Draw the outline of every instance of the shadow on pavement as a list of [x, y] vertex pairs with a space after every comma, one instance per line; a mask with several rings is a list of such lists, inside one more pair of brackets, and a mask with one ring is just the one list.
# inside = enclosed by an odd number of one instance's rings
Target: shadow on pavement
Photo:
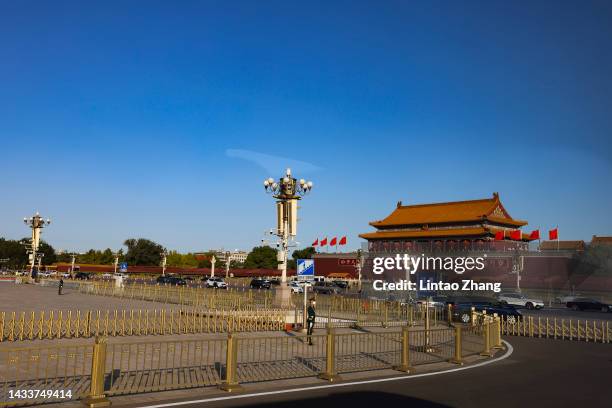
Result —
[[334, 406], [338, 407], [342, 405], [347, 406], [370, 406], [374, 407], [379, 406], [401, 406], [399, 405], [386, 405], [389, 404], [406, 404], [403, 406], [409, 406], [431, 408], [449, 408], [450, 406], [418, 398], [404, 396], [396, 394], [384, 392], [344, 392], [322, 397], [304, 397], [302, 393], [299, 400], [295, 400], [256, 404], [251, 404], [248, 406], [257, 407], [300, 407], [307, 407]]

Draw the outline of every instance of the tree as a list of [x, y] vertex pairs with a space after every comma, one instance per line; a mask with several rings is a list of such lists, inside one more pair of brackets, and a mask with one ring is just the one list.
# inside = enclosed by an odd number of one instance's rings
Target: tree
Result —
[[165, 250], [162, 246], [148, 239], [141, 238], [139, 239], [128, 239], [123, 243], [127, 248], [127, 252], [125, 256], [125, 261], [132, 265], [157, 266], [161, 263], [161, 253]]
[[278, 267], [277, 254], [276, 250], [269, 246], [260, 246], [254, 248], [248, 255], [244, 264], [244, 268], [250, 268], [257, 269], [255, 268], [275, 269]]
[[291, 269], [296, 269], [297, 261], [299, 259], [312, 259], [312, 256], [316, 253], [316, 249], [314, 247], [310, 246], [301, 250], [295, 250], [292, 254], [292, 259], [288, 261], [288, 268]]
[[2, 262], [2, 267], [5, 267], [15, 269], [19, 269], [25, 267], [28, 263], [28, 257], [26, 251], [26, 247], [18, 241], [14, 240], [7, 240], [3, 238], [0, 238], [0, 259], [6, 259], [6, 262]]
[[39, 247], [38, 252], [44, 254], [42, 261], [41, 261], [43, 265], [48, 265], [52, 264], [56, 262], [56, 254], [54, 248], [46, 242], [41, 240], [39, 244]]

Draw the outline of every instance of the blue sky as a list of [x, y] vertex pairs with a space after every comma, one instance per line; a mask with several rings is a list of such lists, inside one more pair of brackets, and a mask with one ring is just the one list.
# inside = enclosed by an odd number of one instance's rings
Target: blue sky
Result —
[[[320, 236], [349, 235], [349, 249], [358, 246], [357, 234], [371, 230], [367, 222], [386, 216], [400, 199], [406, 204], [490, 197], [497, 190], [510, 214], [543, 229], [559, 225], [561, 239], [589, 239], [593, 235], [611, 235], [612, 111], [612, 7], [609, 2], [402, 2], [184, 2], [4, 2], [0, 3], [0, 161], [4, 173], [0, 180], [0, 236], [19, 238], [28, 234], [20, 219], [37, 210], [54, 221], [43, 237], [60, 249], [118, 248], [127, 237], [148, 237], [171, 249], [189, 251], [218, 247], [247, 249], [258, 244], [275, 220], [273, 200], [263, 192], [262, 179], [281, 176], [285, 162], [296, 164], [294, 174], [313, 180], [316, 188], [301, 204], [299, 241], [305, 245]], [[260, 157], [259, 163], [241, 157]]]

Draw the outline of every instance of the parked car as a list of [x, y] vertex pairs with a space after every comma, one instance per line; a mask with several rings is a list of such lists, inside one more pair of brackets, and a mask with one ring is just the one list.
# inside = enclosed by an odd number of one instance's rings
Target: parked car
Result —
[[492, 315], [496, 313], [499, 316], [504, 316], [511, 325], [523, 316], [514, 306], [503, 303], [491, 298], [481, 298], [477, 297], [471, 298], [465, 298], [459, 297], [457, 298], [449, 298], [448, 304], [451, 304], [452, 316], [453, 320], [465, 323], [469, 323], [471, 319], [471, 308], [474, 307], [475, 311], [480, 312], [486, 311], [486, 313]]
[[295, 282], [291, 282], [289, 285], [290, 288], [292, 293], [303, 293], [304, 291], [303, 287], [297, 282], [293, 281]]
[[540, 299], [528, 297], [519, 293], [502, 293], [498, 295], [498, 299], [501, 303], [505, 303], [517, 307], [524, 307], [528, 309], [540, 309], [544, 307], [544, 301]]
[[321, 294], [335, 294], [339, 293], [340, 289], [332, 282], [316, 282], [312, 289], [314, 293]]
[[175, 286], [184, 286], [188, 283], [182, 278], [177, 276], [159, 276], [155, 281], [159, 284], [163, 284]]
[[270, 281], [264, 279], [254, 278], [250, 283], [250, 288], [255, 289], [270, 289], [271, 285]]
[[206, 280], [205, 285], [208, 288], [216, 288], [227, 289], [228, 287], [227, 283], [221, 278], [219, 277], [211, 277]]
[[279, 279], [273, 279], [269, 280], [270, 284], [275, 286], [279, 286], [281, 282], [280, 281]]
[[583, 298], [575, 298], [577, 299], [567, 302], [566, 306], [576, 311], [594, 310], [598, 310], [604, 312], [612, 312], [612, 305], [607, 304], [593, 299]]
[[60, 277], [61, 275], [61, 279], [62, 278], [66, 279], [71, 278], [71, 274], [67, 272], [63, 272], [65, 273], [61, 273]]
[[335, 284], [338, 288], [342, 289], [344, 289], [348, 288], [349, 284], [347, 281], [340, 280], [336, 280], [331, 283]]
[[568, 304], [567, 303], [575, 300], [575, 299], [583, 297], [581, 294], [574, 294], [570, 295], [565, 295], [559, 296], [555, 298], [556, 303], [564, 304]]
[[42, 277], [46, 278], [51, 276], [50, 272], [48, 271], [40, 271], [39, 273], [38, 271], [38, 276], [41, 277]]
[[114, 276], [110, 273], [105, 273], [101, 275], [101, 278], [105, 279], [109, 279], [113, 277]]
[[74, 279], [81, 280], [90, 280], [91, 276], [89, 273], [83, 272], [79, 272], [75, 274]]

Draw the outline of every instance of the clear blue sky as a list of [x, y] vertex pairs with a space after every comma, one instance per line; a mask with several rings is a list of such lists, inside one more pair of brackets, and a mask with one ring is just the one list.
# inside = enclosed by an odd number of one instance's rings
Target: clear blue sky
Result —
[[[118, 248], [127, 237], [148, 237], [171, 249], [186, 251], [219, 247], [247, 249], [258, 243], [275, 221], [273, 199], [263, 193], [262, 179], [282, 174], [284, 162], [298, 161], [295, 173], [315, 181], [313, 193], [302, 202], [299, 241], [306, 245], [317, 237], [347, 234], [351, 248], [358, 245], [357, 233], [369, 231], [368, 221], [385, 217], [399, 201], [415, 203], [482, 198], [498, 191], [510, 214], [544, 230], [559, 224], [561, 239], [590, 239], [591, 235], [612, 235], [612, 74], [612, 3], [607, 1], [467, 2], [288, 2], [284, 1], [206, 2], [103, 1], [91, 2], [3, 1], [0, 8], [0, 236], [19, 238], [28, 234], [20, 218], [37, 210], [54, 221], [43, 236], [58, 249]], [[235, 150], [246, 150], [261, 163], [236, 157]]]

